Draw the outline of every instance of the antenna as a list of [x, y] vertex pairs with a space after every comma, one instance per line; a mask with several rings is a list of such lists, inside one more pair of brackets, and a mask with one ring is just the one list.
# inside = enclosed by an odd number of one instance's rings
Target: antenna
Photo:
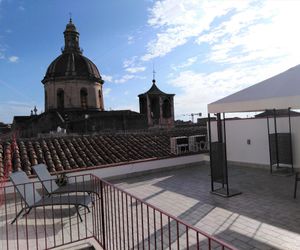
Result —
[[152, 70], [153, 75], [153, 79], [155, 82], [155, 73], [156, 75], [155, 69], [155, 65], [153, 60], [153, 72]]
[[72, 22], [72, 12], [69, 12], [70, 22]]

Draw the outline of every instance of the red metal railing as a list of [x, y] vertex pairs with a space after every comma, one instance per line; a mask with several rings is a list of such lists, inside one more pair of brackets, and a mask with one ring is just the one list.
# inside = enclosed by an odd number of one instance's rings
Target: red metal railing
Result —
[[103, 213], [102, 230], [103, 234], [97, 239], [105, 249], [216, 249], [235, 249], [235, 248], [216, 238], [190, 225], [170, 214], [163, 211], [157, 207], [143, 201], [137, 197], [113, 185], [106, 181], [98, 179], [101, 190], [101, 197], [103, 197]]
[[[76, 207], [72, 205], [56, 205], [35, 207], [27, 214], [28, 208], [12, 225], [11, 223], [17, 215], [26, 204], [19, 194], [14, 186], [4, 186], [3, 192], [4, 196], [4, 203], [0, 208], [0, 249], [15, 249], [19, 250], [32, 249], [49, 249], [80, 241], [85, 239], [94, 238], [94, 233], [96, 230], [94, 221], [98, 221], [100, 213], [100, 200], [95, 193], [91, 193], [94, 204], [89, 204], [90, 213], [86, 208], [80, 207], [79, 212], [82, 219], [82, 223], [77, 213]], [[36, 188], [42, 197], [49, 197], [39, 181], [26, 184], [18, 185], [19, 189], [26, 190], [25, 199], [32, 197], [34, 202], [38, 201], [39, 196], [31, 193]], [[89, 175], [81, 175], [68, 178], [69, 182], [78, 183], [86, 183], [91, 182], [96, 192], [98, 188], [96, 184], [96, 177]], [[61, 201], [68, 199], [72, 196], [78, 197], [83, 195], [83, 193], [70, 193], [59, 195], [57, 194], [49, 196], [55, 197]], [[89, 198], [86, 193], [86, 198]], [[44, 204], [42, 199], [41, 204]]]
[[[10, 224], [13, 219], [25, 204], [20, 198], [13, 186], [5, 186], [4, 191], [5, 204], [0, 208], [0, 232], [0, 249], [46, 249], [53, 248], [76, 242], [93, 238], [98, 242], [103, 249], [115, 250], [124, 249], [225, 249], [234, 250], [235, 248], [216, 238], [194, 227], [127, 192], [93, 175], [81, 175], [68, 178], [70, 183], [92, 183], [95, 193], [88, 194], [93, 198], [93, 204], [90, 204], [90, 212], [83, 208], [79, 210], [82, 218], [82, 223], [76, 213], [76, 209], [70, 205], [50, 206], [32, 209], [29, 214], [19, 218], [14, 224]], [[47, 195], [39, 182], [33, 182], [28, 184], [32, 189], [39, 188], [42, 197]], [[61, 200], [72, 195], [83, 195], [79, 192], [59, 196]]]

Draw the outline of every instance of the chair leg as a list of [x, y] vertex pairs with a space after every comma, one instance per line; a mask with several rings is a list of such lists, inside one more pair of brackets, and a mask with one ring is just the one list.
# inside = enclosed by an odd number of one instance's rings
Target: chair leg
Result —
[[79, 211], [79, 207], [76, 205], [75, 207], [78, 215], [80, 219], [81, 223], [83, 221]]
[[30, 210], [31, 212], [32, 207], [30, 207], [27, 212], [24, 213], [23, 216], [27, 215], [28, 213], [29, 215]]
[[23, 212], [24, 208], [22, 208], [17, 215], [13, 220], [11, 223], [12, 225], [14, 223], [21, 214]]

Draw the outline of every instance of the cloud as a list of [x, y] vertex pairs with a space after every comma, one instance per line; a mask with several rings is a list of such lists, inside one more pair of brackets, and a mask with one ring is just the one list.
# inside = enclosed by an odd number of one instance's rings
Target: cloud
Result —
[[[206, 112], [207, 104], [225, 96], [277, 74], [299, 63], [300, 53], [299, 47], [300, 41], [300, 34], [297, 26], [300, 21], [299, 11], [300, 7], [300, 1], [263, 1], [251, 0], [245, 1], [181, 0], [163, 0], [155, 2], [149, 12], [148, 25], [153, 28], [156, 34], [153, 40], [149, 41], [146, 47], [146, 53], [139, 58], [143, 61], [147, 61], [157, 57], [163, 57], [177, 48], [188, 43], [195, 48], [202, 51], [201, 56], [191, 57], [176, 65], [171, 65], [174, 70], [168, 76], [168, 83], [180, 90], [175, 98], [176, 113]], [[197, 61], [199, 71], [186, 69]]]
[[[147, 68], [143, 66], [138, 63], [138, 57], [136, 56], [134, 56], [129, 59], [124, 60], [123, 63], [123, 67], [125, 70], [125, 71], [130, 73], [133, 74], [145, 71], [146, 69]], [[135, 76], [133, 75], [126, 75], [123, 77], [130, 79], [135, 78]]]
[[128, 67], [130, 68], [126, 68], [125, 70], [130, 73], [136, 73], [145, 71], [146, 68], [144, 67]]
[[198, 44], [207, 43], [210, 47], [210, 52], [207, 56], [207, 60], [216, 63], [238, 64], [245, 63], [261, 63], [285, 60], [287, 68], [299, 62], [300, 52], [298, 48], [300, 40], [300, 35], [296, 32], [300, 17], [297, 10], [300, 8], [300, 1], [288, 1], [288, 5], [278, 1], [266, 1], [258, 4], [249, 4], [247, 9], [237, 12], [230, 17], [230, 19], [222, 23], [204, 35], [199, 36], [197, 40]]
[[170, 66], [172, 67], [172, 69], [176, 70], [189, 67], [195, 63], [197, 61], [198, 57], [196, 56], [192, 57], [191, 57], [187, 59], [182, 63], [176, 66], [174, 65]]
[[130, 45], [134, 43], [134, 37], [132, 36], [128, 36], [127, 39], [127, 43]]
[[21, 11], [25, 11], [25, 10], [24, 6], [21, 6], [21, 5], [17, 8]]
[[113, 82], [113, 77], [109, 75], [106, 75], [102, 74], [102, 79], [107, 82]]
[[[145, 77], [139, 76], [132, 74], [126, 74], [120, 77], [119, 78], [114, 76], [108, 75], [102, 75], [103, 80], [107, 82], [114, 83], [118, 83], [116, 84], [123, 83], [124, 83], [131, 79], [145, 79]], [[143, 67], [136, 67], [134, 68], [128, 68], [124, 69], [128, 72], [133, 73], [141, 72], [145, 70], [145, 68]]]
[[211, 24], [215, 19], [228, 13], [229, 11], [242, 9], [247, 6], [246, 1], [222, 1], [224, 2], [209, 0], [202, 1], [196, 0], [164, 0], [155, 2], [154, 6], [150, 9], [150, 16], [147, 23], [152, 27], [158, 30], [155, 38], [147, 44], [147, 53], [141, 57], [141, 60], [147, 61], [157, 57], [163, 57], [177, 47], [185, 44], [192, 38], [199, 36], [203, 32], [209, 29]]
[[276, 63], [278, 64], [266, 65], [262, 68], [261, 65], [252, 65], [246, 66], [242, 65], [230, 66], [224, 69], [210, 73], [198, 72], [187, 70], [180, 72], [169, 79], [168, 83], [172, 86], [180, 89], [179, 93], [175, 97], [175, 106], [176, 114], [196, 112], [201, 112], [206, 114], [207, 110], [207, 104], [217, 100], [225, 96], [240, 90], [251, 85], [259, 82], [281, 72], [288, 69], [284, 67], [283, 63]]
[[110, 88], [104, 88], [103, 93], [104, 97], [106, 96], [110, 96], [108, 95], [110, 94], [112, 89]]
[[136, 78], [135, 75], [125, 74], [127, 75], [124, 75], [120, 78], [113, 81], [116, 83], [124, 83], [131, 79]]
[[9, 62], [13, 63], [17, 63], [19, 61], [19, 57], [15, 56], [11, 56], [8, 58]]
[[135, 65], [138, 58], [137, 56], [134, 56], [129, 59], [124, 60], [123, 63], [123, 68], [131, 67]]
[[6, 54], [6, 50], [7, 50], [5, 45], [0, 43], [0, 59], [5, 59], [6, 57], [5, 52]]

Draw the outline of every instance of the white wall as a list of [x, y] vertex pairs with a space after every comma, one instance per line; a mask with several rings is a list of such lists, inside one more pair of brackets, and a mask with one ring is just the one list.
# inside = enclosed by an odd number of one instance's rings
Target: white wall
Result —
[[[116, 166], [107, 167], [99, 168], [84, 170], [68, 174], [68, 176], [73, 176], [87, 174], [93, 174], [101, 178], [105, 178], [120, 177], [136, 173], [140, 173], [140, 174], [144, 173], [146, 176], [148, 171], [160, 170], [174, 167], [186, 164], [190, 164], [197, 163], [209, 160], [205, 154], [196, 154], [194, 155], [184, 156], [164, 159], [134, 163]], [[14, 192], [14, 188], [7, 188], [12, 185], [12, 183], [7, 181], [6, 185], [6, 195]], [[29, 180], [33, 182], [39, 180], [36, 178], [32, 178]], [[71, 177], [70, 182], [75, 181]], [[41, 188], [41, 186], [37, 184], [37, 188]]]
[[[262, 118], [260, 119], [252, 119], [230, 120], [226, 120], [227, 157], [229, 161], [256, 164], [269, 165], [269, 146], [268, 142], [267, 119]], [[294, 167], [300, 168], [300, 154], [296, 153], [300, 151], [300, 117], [291, 117], [292, 143], [293, 149]], [[277, 132], [288, 132], [289, 130], [288, 117], [277, 118]], [[216, 141], [217, 137], [216, 123], [214, 120], [211, 124], [212, 128], [212, 141]], [[270, 124], [270, 132], [274, 133], [274, 120], [269, 118]], [[247, 139], [251, 140], [250, 146], [247, 143]]]
[[68, 174], [70, 176], [83, 174], [87, 174], [91, 173], [101, 178], [108, 178], [122, 176], [135, 173], [140, 173], [153, 170], [179, 166], [179, 165], [190, 164], [199, 162], [204, 161], [204, 154], [195, 154], [197, 155], [184, 156], [180, 157], [170, 158], [159, 160], [148, 161], [129, 164], [111, 167], [82, 171]]

